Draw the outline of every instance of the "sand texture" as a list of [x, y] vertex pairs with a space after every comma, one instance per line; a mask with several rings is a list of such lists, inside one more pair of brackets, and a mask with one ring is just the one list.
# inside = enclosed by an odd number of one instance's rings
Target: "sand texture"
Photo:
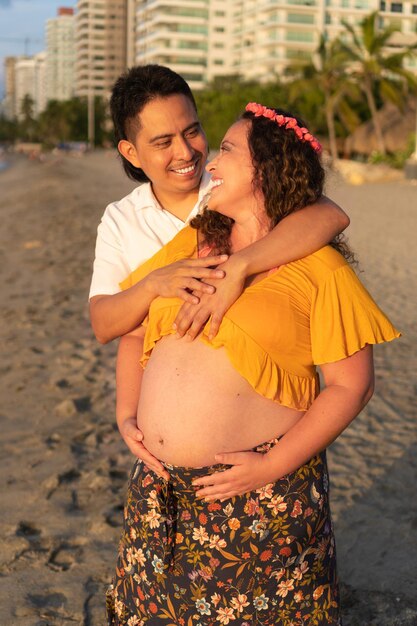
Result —
[[[104, 626], [104, 590], [113, 573], [120, 530], [127, 473], [133, 460], [114, 427], [114, 345], [100, 347], [90, 331], [87, 303], [96, 229], [105, 205], [133, 189], [112, 152], [98, 152], [81, 158], [52, 156], [43, 163], [20, 160], [0, 175], [1, 259], [0, 465], [1, 497], [0, 536], [0, 626]], [[377, 388], [372, 402], [330, 449], [333, 513], [335, 519], [339, 566], [343, 593], [345, 626], [411, 626], [417, 624], [417, 485], [416, 389], [417, 349], [415, 315], [417, 295], [417, 186], [403, 179], [351, 185], [335, 174], [329, 176], [328, 193], [346, 208], [353, 221], [348, 234], [360, 260], [361, 277], [378, 302], [404, 334], [401, 339], [375, 349]]]

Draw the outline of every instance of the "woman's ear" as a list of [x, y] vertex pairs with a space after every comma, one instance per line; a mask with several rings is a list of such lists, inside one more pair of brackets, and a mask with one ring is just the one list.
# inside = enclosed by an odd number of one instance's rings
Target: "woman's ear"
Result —
[[141, 168], [140, 162], [137, 153], [135, 146], [131, 142], [127, 140], [119, 140], [118, 147], [119, 153], [135, 167], [137, 168]]

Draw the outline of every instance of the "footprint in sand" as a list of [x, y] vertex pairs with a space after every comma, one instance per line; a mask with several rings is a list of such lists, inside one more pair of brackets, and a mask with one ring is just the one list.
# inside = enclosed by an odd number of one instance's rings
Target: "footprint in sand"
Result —
[[63, 543], [56, 548], [52, 553], [47, 563], [49, 568], [55, 571], [66, 571], [72, 567], [75, 564], [81, 562], [82, 548], [79, 546], [74, 546], [70, 544]]
[[117, 528], [123, 525], [123, 514], [124, 506], [122, 503], [113, 507], [105, 516], [105, 520], [108, 525], [114, 528]]

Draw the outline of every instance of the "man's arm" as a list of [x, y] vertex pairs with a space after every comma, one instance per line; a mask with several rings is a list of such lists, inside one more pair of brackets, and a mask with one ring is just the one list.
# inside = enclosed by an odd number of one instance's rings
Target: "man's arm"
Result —
[[193, 339], [211, 316], [210, 336], [214, 337], [217, 333], [225, 313], [242, 293], [245, 280], [248, 276], [300, 259], [314, 252], [327, 244], [337, 235], [348, 227], [350, 220], [342, 209], [328, 198], [323, 197], [319, 202], [292, 213], [284, 219], [266, 236], [232, 255], [221, 267], [226, 273], [225, 279], [212, 281], [216, 289], [215, 294], [202, 294], [198, 304], [184, 303], [175, 321], [175, 326], [179, 335], [182, 336], [187, 332]]
[[[100, 343], [106, 343], [135, 329], [143, 320], [153, 299], [159, 295], [182, 297], [187, 302], [198, 302], [198, 297], [191, 295], [191, 291], [211, 293], [214, 289], [203, 281], [216, 276], [224, 276], [223, 272], [217, 273], [209, 268], [210, 261], [204, 259], [193, 263], [192, 260], [173, 265], [165, 270], [154, 274], [125, 292], [120, 293], [120, 284], [132, 272], [126, 250], [126, 242], [133, 233], [138, 235], [137, 247], [145, 246], [138, 258], [146, 262], [148, 251], [148, 259], [159, 255], [157, 235], [149, 250], [141, 239], [137, 223], [129, 217], [135, 208], [131, 200], [124, 199], [108, 205], [103, 215], [97, 231], [93, 274], [90, 289], [90, 313], [93, 330]], [[171, 262], [162, 256], [156, 266], [149, 266], [147, 274]]]
[[160, 475], [170, 478], [163, 465], [147, 450], [142, 442], [143, 436], [137, 425], [137, 412], [143, 371], [139, 361], [143, 350], [144, 328], [140, 327], [129, 334], [122, 337], [119, 344], [116, 371], [116, 418], [119, 430], [122, 437], [132, 454], [144, 461], [146, 465]]
[[196, 303], [200, 300], [195, 294], [214, 293], [214, 287], [204, 281], [224, 278], [224, 270], [212, 269], [212, 266], [222, 262], [227, 258], [224, 254], [219, 256], [202, 259], [185, 259], [155, 270], [133, 286], [121, 292], [111, 295], [95, 295], [90, 300], [90, 317], [94, 333], [100, 343], [106, 343], [117, 337], [124, 335], [141, 324], [147, 313], [151, 303], [157, 296], [170, 297], [181, 297], [185, 302]]
[[242, 262], [246, 277], [302, 258], [318, 250], [329, 243], [333, 238], [342, 232], [349, 226], [350, 220], [344, 211], [336, 204], [328, 198], [323, 196], [317, 203], [308, 206], [289, 215], [284, 219], [265, 237], [233, 255], [235, 261]]

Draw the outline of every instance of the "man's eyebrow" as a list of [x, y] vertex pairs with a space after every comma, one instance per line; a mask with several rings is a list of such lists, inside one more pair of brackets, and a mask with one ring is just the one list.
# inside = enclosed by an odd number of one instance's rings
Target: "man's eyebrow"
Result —
[[[158, 141], [163, 140], [169, 139], [175, 136], [174, 132], [171, 134], [163, 134], [152, 137], [149, 141], [150, 145]], [[192, 129], [200, 127], [200, 123], [201, 122], [197, 121], [191, 124], [182, 131], [182, 134], [189, 132]]]

